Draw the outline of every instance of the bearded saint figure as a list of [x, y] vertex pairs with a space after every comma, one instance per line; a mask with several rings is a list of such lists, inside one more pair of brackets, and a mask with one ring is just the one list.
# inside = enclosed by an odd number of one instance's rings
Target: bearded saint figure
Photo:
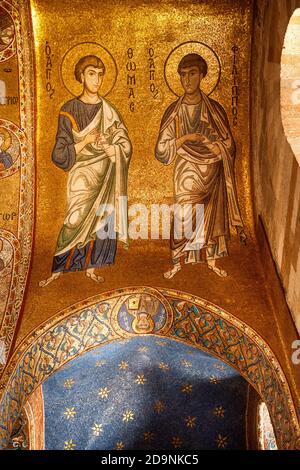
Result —
[[[207, 63], [200, 55], [193, 53], [183, 57], [177, 67], [184, 93], [178, 100], [170, 105], [163, 116], [155, 152], [156, 159], [167, 166], [175, 161], [174, 174], [174, 191], [175, 207], [191, 206], [191, 211], [184, 211], [184, 217], [182, 221], [182, 211], [174, 210], [170, 238], [173, 267], [164, 274], [164, 278], [172, 278], [182, 267], [182, 262], [187, 263], [206, 262], [209, 269], [221, 277], [227, 276], [227, 272], [216, 266], [216, 260], [228, 255], [228, 241], [230, 234], [229, 225], [235, 227], [243, 243], [246, 239], [239, 208], [234, 173], [234, 164], [236, 149], [225, 110], [220, 104], [206, 95], [200, 88], [201, 81], [207, 74]], [[197, 207], [200, 203], [204, 209], [204, 218], [202, 226], [202, 238], [197, 229]], [[182, 224], [193, 228], [191, 238], [185, 236], [186, 230], [179, 231], [175, 229]]]

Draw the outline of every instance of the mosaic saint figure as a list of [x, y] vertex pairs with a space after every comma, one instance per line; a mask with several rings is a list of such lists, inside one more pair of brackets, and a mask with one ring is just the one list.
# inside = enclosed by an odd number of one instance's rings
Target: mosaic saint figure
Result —
[[124, 122], [115, 107], [98, 93], [105, 73], [105, 66], [101, 59], [93, 55], [82, 57], [75, 66], [75, 79], [83, 84], [83, 91], [80, 96], [69, 101], [62, 106], [59, 116], [58, 129], [52, 159], [56, 166], [68, 172], [67, 191], [67, 207], [64, 222], [58, 237], [52, 268], [52, 276], [38, 284], [43, 288], [64, 273], [84, 270], [89, 278], [97, 282], [103, 282], [104, 278], [95, 273], [94, 269], [114, 263], [118, 239], [128, 247], [128, 224], [126, 199], [127, 193], [127, 177], [132, 148]]
[[[0, 238], [0, 272], [2, 272], [5, 268], [9, 266], [12, 259], [13, 251], [12, 253], [12, 248], [9, 242], [4, 239]], [[2, 293], [1, 290], [0, 288], [0, 293]], [[1, 288], [1, 283], [0, 286]]]
[[13, 161], [12, 157], [8, 151], [7, 150], [11, 147], [12, 141], [12, 139], [10, 133], [4, 128], [0, 127], [0, 171], [5, 170], [11, 167], [13, 163]]
[[[207, 63], [200, 55], [193, 53], [183, 57], [177, 67], [184, 93], [178, 100], [170, 105], [163, 116], [155, 152], [156, 159], [166, 165], [175, 162], [174, 173], [174, 201], [180, 208], [189, 203], [193, 209], [185, 214], [183, 225], [182, 236], [174, 228], [180, 221], [175, 219], [183, 216], [178, 211], [174, 210], [170, 238], [173, 267], [164, 274], [164, 278], [172, 278], [182, 267], [182, 263], [191, 263], [206, 262], [209, 268], [219, 276], [223, 277], [227, 276], [227, 272], [215, 265], [218, 259], [228, 255], [228, 240], [230, 235], [229, 224], [235, 227], [242, 241], [246, 239], [237, 199], [234, 171], [234, 164], [236, 149], [225, 110], [220, 104], [206, 95], [201, 89], [201, 81], [207, 74]], [[203, 229], [204, 238], [203, 243], [199, 244], [199, 235], [196, 228], [197, 204], [202, 204], [204, 208], [204, 216]], [[185, 236], [184, 225], [194, 228], [190, 239]]]
[[0, 51], [4, 50], [4, 49], [10, 45], [13, 40], [14, 36], [14, 28], [13, 21], [10, 15], [4, 9], [0, 7]]

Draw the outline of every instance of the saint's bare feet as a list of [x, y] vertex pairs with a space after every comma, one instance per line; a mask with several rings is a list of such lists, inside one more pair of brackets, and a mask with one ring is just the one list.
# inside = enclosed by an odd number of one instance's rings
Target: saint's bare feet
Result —
[[54, 273], [48, 278], [39, 282], [39, 285], [40, 287], [44, 287], [48, 285], [55, 280], [59, 278], [62, 273], [60, 272], [56, 273]]
[[228, 273], [226, 271], [219, 268], [214, 265], [208, 264], [208, 268], [210, 269], [216, 274], [221, 277], [227, 277], [228, 275]]
[[98, 283], [101, 283], [105, 281], [105, 279], [101, 276], [95, 274], [94, 272], [90, 271], [86, 271], [86, 276], [94, 281]]
[[180, 264], [176, 264], [173, 268], [164, 273], [164, 277], [167, 279], [168, 279], [172, 278], [175, 274], [181, 270], [181, 266]]

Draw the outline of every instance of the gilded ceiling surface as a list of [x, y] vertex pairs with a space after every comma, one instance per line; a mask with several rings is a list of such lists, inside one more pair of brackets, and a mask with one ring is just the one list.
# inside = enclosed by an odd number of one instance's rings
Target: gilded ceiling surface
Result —
[[[32, 276], [26, 304], [30, 315], [24, 317], [21, 328], [24, 334], [43, 319], [58, 311], [57, 289], [65, 291], [58, 301], [64, 306], [65, 295], [76, 300], [92, 293], [139, 282], [135, 275], [146, 283], [165, 283], [163, 274], [170, 261], [169, 240], [151, 238], [151, 224], [156, 215], [152, 204], [173, 204], [173, 164], [163, 166], [155, 157], [155, 148], [162, 116], [170, 104], [183, 94], [177, 70], [181, 58], [190, 53], [196, 53], [204, 57], [208, 64], [208, 72], [203, 81], [203, 91], [224, 106], [237, 147], [236, 180], [239, 204], [247, 235], [250, 240], [253, 232], [251, 213], [248, 117], [250, 7], [246, 1], [237, 7], [231, 2], [218, 2], [218, 6], [209, 2], [198, 5], [181, 2], [160, 2], [158, 6], [143, 2], [114, 2], [103, 2], [98, 15], [98, 2], [54, 2], [32, 1], [31, 5], [34, 34], [37, 95], [36, 145], [37, 177], [35, 241]], [[142, 225], [129, 238], [130, 250], [124, 250], [124, 244], [119, 243], [114, 265], [102, 270], [106, 283], [95, 286], [79, 273], [69, 274], [40, 291], [37, 284], [50, 275], [57, 238], [66, 215], [67, 174], [50, 161], [55, 143], [60, 109], [67, 102], [82, 93], [82, 85], [74, 78], [74, 67], [80, 58], [89, 54], [99, 55], [105, 66], [105, 74], [99, 93], [116, 108], [128, 130], [127, 135], [132, 147], [130, 164], [127, 169], [129, 220], [134, 231], [136, 222]], [[186, 279], [180, 274], [176, 285], [186, 289]], [[143, 204], [143, 220], [137, 220], [140, 214], [133, 204]], [[68, 27], [65, 20], [64, 11], [68, 11]]]
[[[257, 250], [252, 209], [251, 164], [249, 106], [252, 2], [228, 0], [195, 2], [184, 0], [146, 1], [16, 0], [1, 0], [0, 5], [0, 197], [0, 367], [3, 372], [2, 389], [14, 382], [21, 359], [36, 338], [64, 317], [94, 296], [113, 297], [120, 289], [159, 288], [162, 296], [172, 289], [192, 302], [195, 296], [207, 299], [210, 305], [230, 311], [230, 321], [239, 318], [239, 326], [270, 361], [272, 371], [279, 367], [287, 398], [283, 428], [290, 413], [292, 421], [293, 444], [280, 441], [286, 447], [294, 445], [299, 433], [293, 401], [297, 402], [296, 381], [270, 304]], [[191, 204], [187, 218], [193, 229], [193, 236], [174, 237], [172, 230], [182, 215], [172, 204]], [[147, 317], [136, 319], [133, 328], [136, 334], [166, 334], [175, 318], [171, 319], [165, 332], [157, 332]], [[196, 203], [200, 208], [200, 225], [194, 207]]]

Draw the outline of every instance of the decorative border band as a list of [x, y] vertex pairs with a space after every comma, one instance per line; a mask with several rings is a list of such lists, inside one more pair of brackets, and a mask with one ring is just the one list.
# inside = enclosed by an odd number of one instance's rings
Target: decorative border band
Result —
[[[19, 89], [19, 125], [10, 122], [9, 125], [20, 141], [20, 155], [17, 165], [20, 169], [20, 188], [18, 206], [18, 228], [15, 236], [18, 240], [21, 256], [14, 265], [12, 276], [14, 282], [13, 291], [10, 296], [10, 301], [4, 314], [4, 319], [0, 328], [0, 338], [5, 338], [6, 353], [9, 355], [18, 319], [20, 314], [30, 265], [33, 235], [34, 215], [35, 182], [34, 121], [35, 113], [34, 102], [35, 98], [34, 81], [33, 50], [33, 41], [29, 0], [0, 0], [0, 6], [10, 12], [14, 22], [15, 34], [14, 44], [18, 61]], [[5, 365], [0, 363], [0, 377]], [[2, 59], [8, 60], [10, 56]]]
[[300, 437], [300, 428], [290, 390], [284, 373], [276, 357], [264, 340], [250, 327], [219, 307], [203, 299], [179, 291], [147, 287], [131, 287], [108, 292], [90, 298], [69, 307], [56, 315], [28, 335], [11, 358], [0, 384], [1, 391], [0, 412], [2, 418], [0, 424], [0, 441], [2, 448], [7, 443], [13, 424], [31, 393], [54, 372], [74, 358], [99, 345], [119, 339], [124, 340], [113, 323], [117, 321], [112, 312], [122, 297], [125, 299], [129, 294], [144, 294], [160, 298], [167, 313], [171, 304], [173, 321], [170, 329], [165, 332], [165, 336], [175, 340], [187, 343], [205, 351], [234, 367], [257, 391], [268, 407], [276, 435], [278, 449], [299, 449]]

